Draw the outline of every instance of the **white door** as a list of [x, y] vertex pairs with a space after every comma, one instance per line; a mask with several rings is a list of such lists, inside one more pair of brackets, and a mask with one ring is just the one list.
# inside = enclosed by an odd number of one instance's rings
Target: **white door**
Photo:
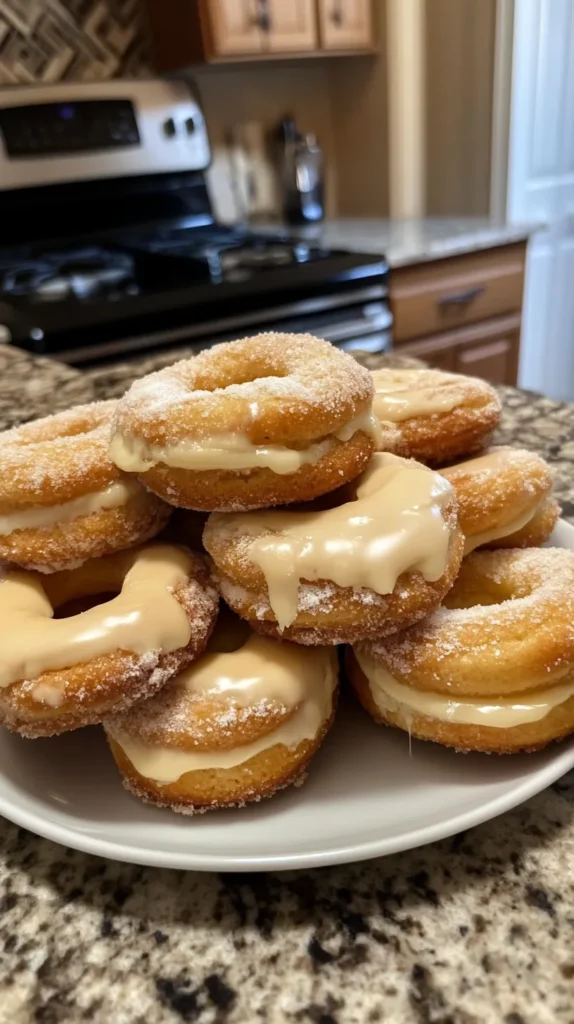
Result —
[[574, 0], [516, 0], [515, 10], [507, 210], [510, 221], [542, 224], [546, 226], [530, 242], [527, 268], [519, 382], [522, 386], [543, 391], [556, 399], [574, 399]]

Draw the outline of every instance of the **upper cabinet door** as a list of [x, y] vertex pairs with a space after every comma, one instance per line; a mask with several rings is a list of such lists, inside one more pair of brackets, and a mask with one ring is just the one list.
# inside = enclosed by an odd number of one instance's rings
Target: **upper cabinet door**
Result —
[[267, 47], [265, 27], [262, 4], [256, 0], [209, 0], [209, 15], [212, 34], [214, 51], [217, 56], [237, 55], [255, 53], [260, 53]]
[[280, 52], [313, 50], [317, 48], [317, 30], [315, 6], [314, 0], [263, 0], [262, 7], [268, 16], [269, 31], [268, 36], [268, 49], [274, 52]]
[[371, 0], [319, 0], [319, 12], [321, 44], [324, 49], [335, 50], [341, 50], [360, 49], [370, 47], [373, 43]]

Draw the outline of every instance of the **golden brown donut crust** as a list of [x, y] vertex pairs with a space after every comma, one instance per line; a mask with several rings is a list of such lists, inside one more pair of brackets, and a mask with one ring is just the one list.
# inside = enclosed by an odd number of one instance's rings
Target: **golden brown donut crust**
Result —
[[493, 696], [493, 672], [504, 681], [504, 696], [550, 685], [574, 663], [574, 553], [560, 548], [528, 548], [473, 552], [463, 561], [455, 584], [444, 600], [440, 614], [416, 625], [406, 633], [389, 637], [380, 644], [374, 642], [372, 652], [396, 679], [420, 690], [465, 697]]
[[101, 491], [124, 476], [111, 461], [108, 454], [109, 435], [117, 403], [113, 400], [79, 406], [0, 433], [0, 514], [8, 514], [33, 506], [50, 506], [63, 504], [85, 495]]
[[141, 487], [125, 504], [116, 508], [100, 510], [50, 527], [21, 529], [0, 537], [0, 562], [17, 565], [25, 569], [48, 573], [74, 568], [89, 559], [105, 556], [151, 539], [161, 531], [171, 515], [171, 507]]
[[173, 505], [201, 511], [234, 511], [309, 500], [359, 475], [375, 449], [371, 435], [360, 430], [348, 441], [336, 441], [335, 433], [371, 409], [373, 390], [371, 374], [350, 357], [325, 341], [310, 336], [272, 333], [214, 346], [198, 355], [135, 382], [118, 404], [114, 430], [124, 437], [154, 447], [169, 447], [185, 441], [201, 441], [219, 435], [242, 435], [254, 446], [278, 445], [300, 450], [324, 440], [333, 440], [333, 448], [314, 465], [307, 463], [293, 474], [280, 475], [265, 467], [241, 471], [176, 469], [160, 463], [138, 475], [148, 488]]
[[[192, 570], [188, 582], [175, 588], [174, 595], [185, 610], [191, 627], [191, 636], [187, 645], [175, 651], [142, 657], [132, 652], [119, 650], [64, 669], [46, 671], [33, 679], [16, 682], [0, 690], [0, 724], [28, 738], [55, 735], [101, 721], [106, 716], [129, 707], [136, 701], [153, 695], [170, 679], [185, 668], [203, 653], [217, 617], [218, 600], [205, 561], [194, 554]], [[34, 699], [33, 692], [41, 684], [63, 691], [63, 702], [56, 708]], [[95, 584], [102, 563], [99, 558], [75, 571], [86, 574], [85, 597], [102, 589]], [[56, 586], [61, 586], [64, 594], [70, 572], [62, 572], [48, 578]], [[97, 563], [94, 583], [89, 577], [91, 566]]]
[[509, 536], [488, 543], [485, 547], [494, 548], [525, 547], [543, 543], [553, 530], [560, 512], [557, 502], [550, 497], [553, 481], [551, 469], [541, 457], [527, 450], [508, 447], [496, 447], [483, 454], [500, 455], [505, 461], [496, 469], [473, 472], [474, 459], [441, 470], [441, 474], [454, 486], [458, 504], [459, 522], [464, 534], [469, 537], [496, 529], [522, 517], [548, 499], [529, 522], [520, 530]]
[[374, 451], [374, 439], [363, 431], [357, 431], [349, 441], [334, 441], [333, 447], [314, 464], [308, 463], [292, 474], [278, 474], [267, 468], [258, 468], [242, 473], [221, 470], [195, 471], [173, 468], [159, 464], [138, 476], [146, 487], [166, 501], [181, 508], [198, 511], [237, 512], [307, 501], [333, 490], [353, 479], [365, 469]]
[[148, 700], [140, 702], [128, 711], [107, 719], [104, 723], [109, 744], [127, 789], [144, 800], [185, 813], [238, 805], [271, 796], [278, 790], [304, 777], [305, 769], [333, 722], [337, 700], [337, 686], [333, 691], [331, 709], [313, 738], [302, 742], [292, 749], [277, 743], [235, 767], [194, 770], [186, 773], [173, 783], [161, 784], [140, 774], [131, 762], [121, 746], [122, 735], [148, 745], [198, 753], [232, 750], [270, 736], [298, 713], [301, 704], [289, 708], [277, 701], [262, 701], [247, 707], [232, 706], [233, 716], [226, 715], [231, 705], [209, 693], [189, 693], [169, 684], [162, 692]]
[[415, 714], [409, 714], [407, 721], [402, 713], [380, 708], [373, 699], [369, 683], [353, 654], [349, 651], [346, 661], [347, 675], [361, 704], [376, 723], [388, 725], [408, 732], [413, 738], [431, 741], [453, 748], [460, 752], [477, 752], [508, 754], [540, 750], [552, 742], [566, 737], [574, 731], [574, 697], [554, 708], [541, 720], [509, 728], [496, 728], [483, 726], [454, 724]]
[[[108, 457], [109, 434], [117, 402], [110, 401], [81, 406], [13, 429], [0, 434], [0, 515], [16, 514], [30, 508], [51, 508], [103, 490], [125, 478]], [[16, 530], [0, 537], [0, 561], [40, 572], [51, 572], [74, 567], [89, 559], [106, 555], [150, 539], [161, 530], [171, 514], [171, 507], [139, 485], [134, 488], [133, 492], [124, 505], [110, 509], [104, 509], [50, 526]]]
[[[446, 396], [452, 392], [461, 394], [461, 401], [450, 411], [415, 416], [397, 423], [382, 422], [383, 439], [379, 450], [387, 451], [434, 466], [440, 466], [453, 460], [481, 451], [490, 441], [493, 431], [499, 424], [502, 408], [498, 394], [492, 386], [481, 379], [429, 369], [400, 370], [406, 381], [412, 375], [413, 385], [428, 387]], [[385, 371], [374, 371], [378, 375]]]
[[225, 529], [225, 516], [215, 514], [209, 517], [204, 533], [204, 546], [213, 559], [215, 580], [225, 600], [235, 612], [248, 621], [254, 630], [277, 639], [284, 639], [307, 645], [324, 645], [357, 642], [362, 639], [386, 636], [413, 624], [436, 608], [454, 582], [462, 559], [463, 537], [457, 525], [456, 503], [454, 499], [443, 508], [443, 516], [451, 532], [446, 571], [436, 582], [428, 582], [417, 572], [401, 575], [391, 595], [379, 595], [368, 589], [358, 590], [340, 587], [329, 580], [301, 581], [299, 592], [299, 610], [293, 623], [281, 633], [269, 602], [265, 575], [249, 558], [248, 549], [255, 536], [234, 536]]
[[[401, 634], [356, 647], [356, 652], [372, 658], [396, 680], [416, 692], [438, 693], [450, 699], [475, 698], [480, 702], [539, 692], [574, 678], [574, 553], [561, 549], [525, 549], [473, 552], [463, 562], [456, 583], [444, 601], [445, 610]], [[574, 722], [574, 704], [571, 698], [555, 708], [541, 720], [505, 729], [444, 722], [414, 713], [378, 709], [361, 670], [351, 668], [352, 681], [364, 706], [377, 719], [412, 731], [412, 735], [443, 742], [463, 750], [509, 751], [538, 748], [571, 732]]]
[[561, 509], [557, 501], [552, 497], [548, 497], [540, 509], [523, 528], [504, 538], [490, 542], [486, 547], [490, 549], [507, 548], [523, 548], [540, 546], [547, 541], [560, 517]]
[[108, 733], [108, 741], [125, 787], [133, 795], [150, 804], [185, 814], [199, 813], [210, 810], [237, 807], [266, 798], [291, 785], [301, 784], [306, 776], [306, 769], [330, 728], [334, 719], [334, 712], [313, 740], [305, 740], [294, 749], [289, 749], [282, 745], [271, 747], [234, 768], [201, 770], [186, 773], [176, 782], [164, 786], [140, 775], [126, 756], [117, 742]]

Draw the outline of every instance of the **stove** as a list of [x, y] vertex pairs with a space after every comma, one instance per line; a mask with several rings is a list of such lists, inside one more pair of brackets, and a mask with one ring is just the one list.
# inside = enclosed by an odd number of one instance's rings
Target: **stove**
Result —
[[345, 347], [380, 351], [389, 347], [391, 318], [387, 298], [387, 266], [382, 256], [328, 249], [319, 239], [299, 238], [284, 230], [258, 231], [216, 223], [204, 174], [210, 159], [207, 131], [200, 107], [184, 82], [153, 80], [146, 82], [120, 82], [0, 89], [0, 340], [77, 365], [90, 365], [186, 345], [193, 349], [263, 330], [290, 330], [317, 334]]

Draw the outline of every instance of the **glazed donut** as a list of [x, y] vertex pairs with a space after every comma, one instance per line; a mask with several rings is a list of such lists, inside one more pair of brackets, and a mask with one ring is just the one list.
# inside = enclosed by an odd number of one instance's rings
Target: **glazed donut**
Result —
[[[204, 561], [181, 548], [156, 544], [92, 560], [77, 569], [44, 576], [21, 572], [9, 572], [0, 582], [0, 723], [26, 737], [53, 735], [101, 721], [104, 716], [153, 694], [203, 652], [217, 614], [217, 598]], [[103, 603], [94, 604], [95, 595], [105, 598]], [[65, 617], [53, 617], [58, 611], [71, 613]]]
[[550, 536], [559, 517], [560, 507], [551, 494], [553, 480], [550, 468], [544, 460], [530, 451], [508, 447], [492, 448], [487, 454], [440, 471], [451, 483], [455, 491], [458, 505], [459, 523], [465, 536], [465, 555], [480, 547], [528, 547], [540, 545]]
[[204, 545], [216, 565], [216, 581], [227, 603], [257, 631], [303, 644], [335, 644], [384, 635], [406, 627], [435, 609], [455, 578], [462, 557], [463, 537], [458, 527], [454, 492], [446, 480], [422, 465], [382, 453], [374, 456], [366, 472], [343, 494], [334, 495], [335, 506], [321, 511], [290, 510], [210, 515], [204, 531]]
[[112, 553], [149, 539], [159, 532], [170, 515], [170, 507], [151, 494], [136, 479], [125, 477], [110, 460], [108, 455], [109, 433], [116, 402], [102, 402], [82, 406], [0, 433], [0, 561], [47, 573], [77, 566], [88, 559]]
[[107, 737], [126, 788], [146, 801], [184, 813], [240, 805], [273, 795], [276, 791], [304, 778], [306, 767], [334, 719], [338, 671], [337, 655], [333, 648], [316, 648], [310, 652], [291, 644], [284, 644], [253, 634], [245, 624], [233, 630], [226, 619], [223, 626], [217, 629], [207, 654], [156, 696], [104, 721]]
[[373, 411], [380, 424], [382, 435], [380, 449], [436, 466], [484, 449], [501, 417], [501, 403], [495, 390], [485, 380], [429, 369], [381, 369], [372, 372], [375, 393]]
[[173, 505], [196, 510], [239, 511], [314, 499], [360, 474], [374, 450], [377, 427], [371, 412], [373, 389], [369, 372], [327, 342], [308, 335], [266, 334], [217, 346], [135, 382], [118, 405], [110, 452], [117, 467], [137, 474], [146, 487]]
[[532, 548], [525, 550], [476, 551], [463, 561], [458, 579], [439, 612], [400, 635], [355, 646], [348, 671], [359, 699], [374, 719], [408, 731], [413, 736], [464, 750], [506, 753], [538, 749], [574, 730], [574, 553], [565, 550]]

